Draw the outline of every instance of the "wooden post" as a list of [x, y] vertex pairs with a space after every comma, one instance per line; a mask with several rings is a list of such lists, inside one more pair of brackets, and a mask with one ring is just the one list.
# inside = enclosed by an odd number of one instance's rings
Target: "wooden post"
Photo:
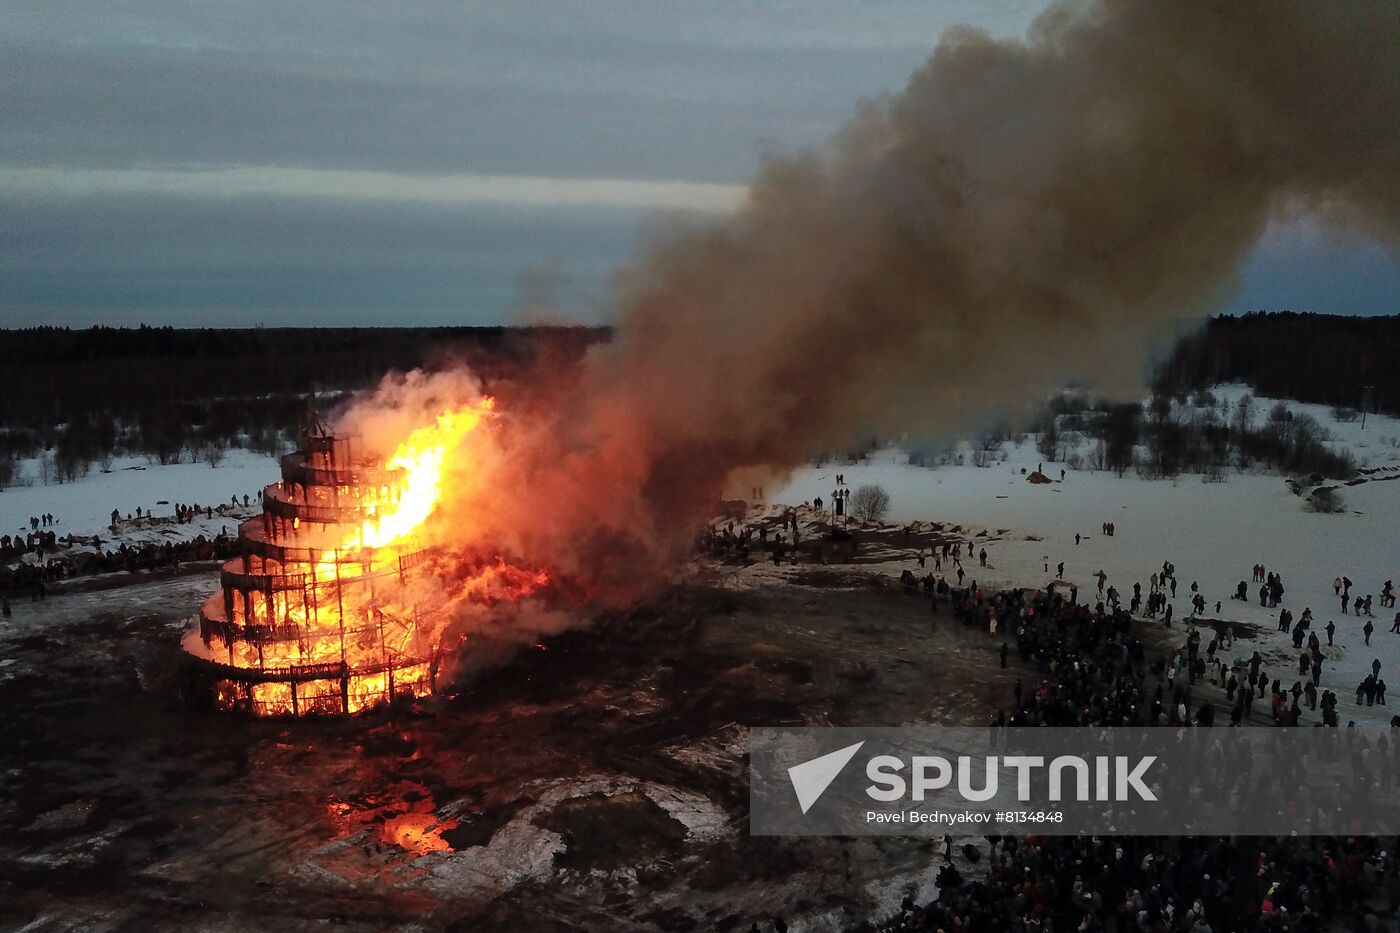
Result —
[[338, 549], [333, 549], [333, 556], [335, 572], [336, 588], [341, 659], [342, 664], [345, 664], [346, 656], [344, 642], [344, 616], [343, 597], [338, 555]]

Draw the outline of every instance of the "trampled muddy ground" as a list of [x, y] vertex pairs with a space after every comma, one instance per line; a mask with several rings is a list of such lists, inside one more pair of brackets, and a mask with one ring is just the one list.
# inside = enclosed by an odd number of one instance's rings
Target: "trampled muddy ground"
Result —
[[259, 721], [191, 709], [175, 696], [182, 622], [216, 579], [210, 572], [17, 603], [15, 618], [0, 630], [0, 797], [0, 928], [36, 930], [320, 929], [328, 921], [349, 929], [735, 929], [781, 914], [845, 926], [886, 913], [908, 889], [932, 883], [931, 846], [915, 840], [761, 839], [747, 835], [746, 727], [806, 723], [986, 722], [1019, 670], [999, 671], [993, 639], [952, 623], [945, 609], [933, 631], [926, 602], [856, 568], [723, 569], [708, 565], [643, 609], [531, 647], [421, 706], [344, 721]]

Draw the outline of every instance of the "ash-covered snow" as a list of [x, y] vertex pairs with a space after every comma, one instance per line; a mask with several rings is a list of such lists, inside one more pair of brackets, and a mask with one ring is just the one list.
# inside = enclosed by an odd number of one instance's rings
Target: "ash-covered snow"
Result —
[[[593, 775], [574, 780], [552, 782], [540, 788], [526, 788], [527, 792], [539, 794], [535, 801], [518, 811], [506, 824], [494, 832], [485, 844], [454, 852], [429, 853], [414, 861], [413, 868], [426, 874], [421, 884], [428, 889], [440, 889], [453, 896], [486, 901], [526, 882], [546, 880], [554, 876], [556, 856], [568, 848], [562, 835], [541, 825], [539, 821], [564, 802], [594, 795], [610, 796], [631, 793], [642, 793], [685, 829], [688, 838], [695, 842], [710, 841], [730, 831], [725, 812], [704, 796], [674, 786], [607, 775]], [[465, 808], [450, 803], [439, 812], [454, 817]]]

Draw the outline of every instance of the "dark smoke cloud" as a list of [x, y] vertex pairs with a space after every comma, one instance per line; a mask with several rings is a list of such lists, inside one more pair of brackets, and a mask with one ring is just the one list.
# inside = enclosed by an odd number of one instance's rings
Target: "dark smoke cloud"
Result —
[[1287, 211], [1311, 211], [1394, 242], [1400, 232], [1399, 5], [1392, 1], [1331, 4], [1105, 1], [1053, 5], [1024, 41], [997, 41], [969, 29], [948, 34], [901, 95], [867, 105], [823, 152], [773, 160], [763, 169], [743, 210], [723, 223], [677, 232], [619, 275], [618, 335], [566, 383], [540, 372], [536, 404], [502, 420], [496, 449], [457, 490], [444, 513], [448, 526], [471, 527], [525, 556], [579, 575], [605, 595], [628, 594], [683, 551], [735, 470], [792, 468], [813, 454], [876, 431], [959, 430], [990, 414], [1014, 412], [1074, 377], [1123, 386], [1141, 378], [1145, 356], [1177, 322], [1215, 309], [1270, 220]]

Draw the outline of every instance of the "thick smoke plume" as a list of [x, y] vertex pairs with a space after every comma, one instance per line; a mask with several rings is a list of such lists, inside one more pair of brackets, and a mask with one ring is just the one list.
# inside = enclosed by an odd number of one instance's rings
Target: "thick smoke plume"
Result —
[[[1400, 233], [1399, 5], [1390, 0], [1336, 4], [1106, 1], [1054, 4], [1022, 41], [999, 41], [969, 29], [948, 33], [901, 94], [864, 106], [825, 151], [769, 161], [740, 211], [722, 222], [678, 232], [619, 274], [617, 336], [568, 374], [538, 371], [533, 395], [507, 407], [488, 434], [469, 439], [434, 530], [449, 544], [473, 548], [485, 541], [573, 580], [587, 596], [624, 602], [686, 550], [730, 478], [755, 470], [785, 471], [819, 451], [842, 448], [859, 437], [913, 430], [957, 431], [995, 414], [1013, 413], [1073, 378], [1123, 386], [1141, 380], [1146, 355], [1163, 335], [1217, 307], [1267, 225], [1287, 212], [1311, 212], [1393, 242]], [[399, 388], [446, 399], [475, 391], [460, 375], [440, 374]]]

